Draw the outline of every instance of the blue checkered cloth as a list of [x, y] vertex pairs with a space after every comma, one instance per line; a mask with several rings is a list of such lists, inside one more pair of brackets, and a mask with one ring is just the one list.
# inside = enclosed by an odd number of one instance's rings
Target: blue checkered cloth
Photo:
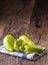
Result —
[[40, 54], [36, 53], [26, 54], [24, 54], [20, 52], [10, 52], [6, 50], [5, 50], [4, 46], [0, 46], [0, 53], [6, 54], [19, 57], [26, 59], [33, 60], [35, 60], [44, 55], [48, 52], [46, 51], [44, 51], [44, 52]]

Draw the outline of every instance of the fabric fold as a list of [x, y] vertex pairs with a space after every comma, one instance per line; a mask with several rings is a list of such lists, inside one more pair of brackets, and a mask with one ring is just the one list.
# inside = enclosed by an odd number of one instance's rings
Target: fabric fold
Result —
[[47, 54], [47, 50], [46, 50], [39, 54], [34, 52], [35, 53], [28, 54], [24, 54], [20, 52], [10, 52], [6, 50], [5, 50], [4, 46], [0, 46], [0, 53], [7, 54], [8, 55], [20, 57], [26, 59], [32, 60], [36, 60], [46, 54]]

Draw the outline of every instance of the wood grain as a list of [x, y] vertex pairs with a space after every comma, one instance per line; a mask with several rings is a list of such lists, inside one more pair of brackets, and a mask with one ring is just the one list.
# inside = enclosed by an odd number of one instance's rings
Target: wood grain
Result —
[[[34, 20], [30, 26], [30, 19], [32, 11], [32, 4], [33, 4], [31, 1], [30, 5], [29, 5], [25, 8], [22, 10], [21, 10], [19, 14], [16, 14], [19, 9], [20, 9], [19, 6], [23, 4], [21, 4], [17, 7], [16, 6], [13, 10], [12, 7], [13, 6], [12, 3], [10, 7], [8, 6], [10, 5], [8, 5], [7, 9], [9, 8], [8, 7], [10, 8], [9, 9], [10, 10], [6, 10], [6, 11], [3, 15], [2, 17], [1, 15], [0, 22], [0, 47], [3, 43], [2, 42], [5, 35], [7, 34], [11, 34], [17, 39], [20, 35], [24, 34], [28, 36], [33, 42], [44, 47], [48, 48], [48, 20], [46, 16], [45, 14], [45, 16], [41, 16], [40, 22], [41, 20], [42, 26], [40, 28], [36, 28], [35, 25], [35, 24]], [[0, 54], [0, 65], [48, 65], [48, 55], [42, 57], [35, 61], [32, 61], [25, 59], [20, 58], [7, 55], [3, 54]], [[18, 0], [19, 1], [15, 3], [18, 3], [21, 1]], [[17, 4], [14, 4], [14, 5], [15, 6]], [[16, 10], [17, 9], [17, 12]]]

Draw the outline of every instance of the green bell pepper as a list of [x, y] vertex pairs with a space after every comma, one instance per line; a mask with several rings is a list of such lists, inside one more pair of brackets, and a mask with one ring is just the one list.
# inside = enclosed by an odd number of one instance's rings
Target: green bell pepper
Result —
[[29, 54], [35, 52], [40, 53], [44, 51], [45, 49], [45, 48], [37, 45], [30, 40], [27, 36], [23, 35], [22, 35], [15, 41], [14, 46], [15, 51], [19, 51], [25, 53], [25, 54]]

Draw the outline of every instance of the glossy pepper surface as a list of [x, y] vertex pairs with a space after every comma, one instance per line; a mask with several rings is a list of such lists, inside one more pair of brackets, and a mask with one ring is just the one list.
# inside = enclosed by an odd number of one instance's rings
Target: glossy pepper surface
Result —
[[35, 52], [40, 53], [44, 51], [45, 49], [45, 48], [37, 45], [30, 40], [27, 36], [23, 35], [22, 35], [15, 41], [14, 46], [15, 51], [19, 51], [25, 53], [25, 54], [29, 54]]

